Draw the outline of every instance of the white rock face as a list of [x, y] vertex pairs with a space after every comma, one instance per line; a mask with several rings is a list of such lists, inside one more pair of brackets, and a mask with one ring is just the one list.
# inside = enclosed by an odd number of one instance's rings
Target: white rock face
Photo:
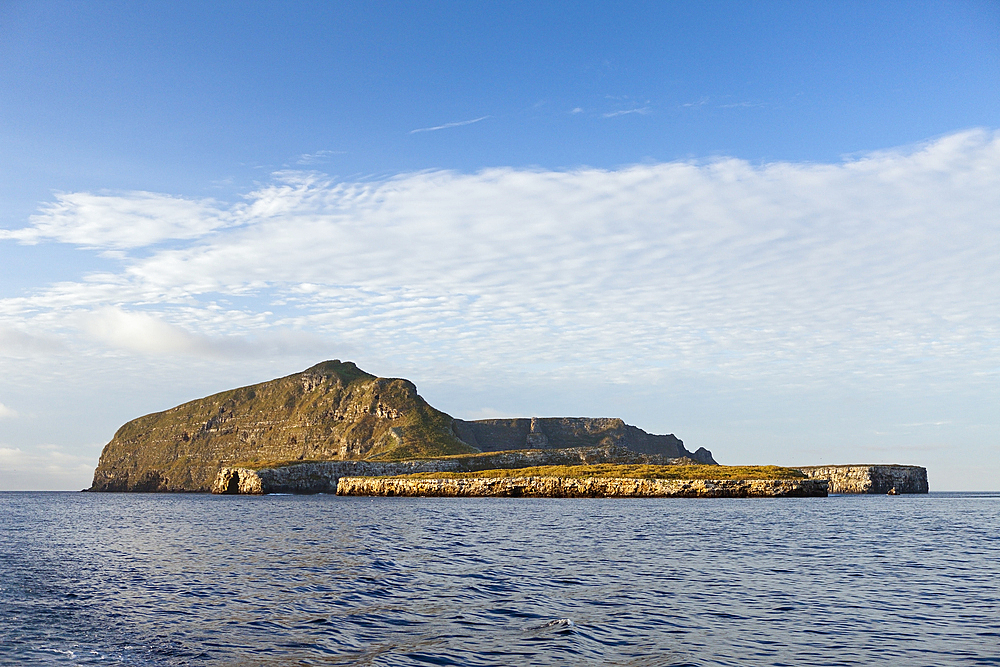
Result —
[[928, 493], [927, 468], [905, 465], [841, 465], [837, 466], [815, 466], [798, 468], [811, 479], [825, 479], [830, 481], [829, 492], [836, 494], [911, 494]]
[[413, 479], [354, 477], [342, 477], [339, 481], [337, 495], [381, 496], [474, 497], [550, 497], [554, 498], [605, 497], [660, 497], [665, 498], [726, 497], [827, 497], [827, 480], [800, 479], [780, 480], [678, 480], [615, 478], [516, 477], [499, 478], [429, 479]]

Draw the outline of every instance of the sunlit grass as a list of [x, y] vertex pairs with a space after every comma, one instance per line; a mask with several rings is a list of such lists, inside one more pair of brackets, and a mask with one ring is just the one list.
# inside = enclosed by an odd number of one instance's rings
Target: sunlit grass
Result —
[[429, 472], [395, 476], [402, 479], [457, 479], [480, 478], [535, 477], [553, 477], [576, 478], [597, 477], [647, 479], [674, 479], [687, 480], [700, 479], [723, 480], [750, 480], [798, 479], [806, 477], [799, 469], [776, 466], [670, 465], [625, 464], [595, 464], [567, 466], [539, 466], [524, 468], [487, 470], [472, 472]]

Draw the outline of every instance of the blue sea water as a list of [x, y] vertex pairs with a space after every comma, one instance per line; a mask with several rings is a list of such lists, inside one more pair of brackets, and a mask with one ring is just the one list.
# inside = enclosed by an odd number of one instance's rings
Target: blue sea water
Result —
[[0, 665], [603, 665], [1000, 665], [1000, 494], [933, 494], [921, 496], [834, 496], [824, 499], [458, 499], [42, 493], [0, 493]]

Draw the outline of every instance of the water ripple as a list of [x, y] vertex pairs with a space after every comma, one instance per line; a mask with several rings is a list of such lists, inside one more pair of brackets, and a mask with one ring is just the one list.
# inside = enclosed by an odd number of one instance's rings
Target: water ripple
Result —
[[0, 665], [206, 665], [268, 667], [282, 665], [615, 665], [625, 667], [736, 665], [1000, 665], [1000, 497], [993, 495], [880, 496], [785, 500], [599, 500], [340, 498], [333, 496], [216, 497], [206, 496], [0, 493]]

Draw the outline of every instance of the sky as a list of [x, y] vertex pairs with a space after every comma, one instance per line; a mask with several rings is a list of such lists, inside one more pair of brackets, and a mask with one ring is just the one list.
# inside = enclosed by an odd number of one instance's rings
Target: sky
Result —
[[615, 416], [650, 432], [671, 433], [727, 464], [901, 463], [927, 466], [931, 490], [1000, 490], [1000, 4], [993, 2], [392, 2], [341, 3], [49, 2], [0, 2], [0, 490], [72, 490], [88, 486], [102, 448], [127, 420], [212, 393], [301, 371], [325, 359], [345, 359], [376, 375], [409, 378], [430, 403], [456, 417]]

